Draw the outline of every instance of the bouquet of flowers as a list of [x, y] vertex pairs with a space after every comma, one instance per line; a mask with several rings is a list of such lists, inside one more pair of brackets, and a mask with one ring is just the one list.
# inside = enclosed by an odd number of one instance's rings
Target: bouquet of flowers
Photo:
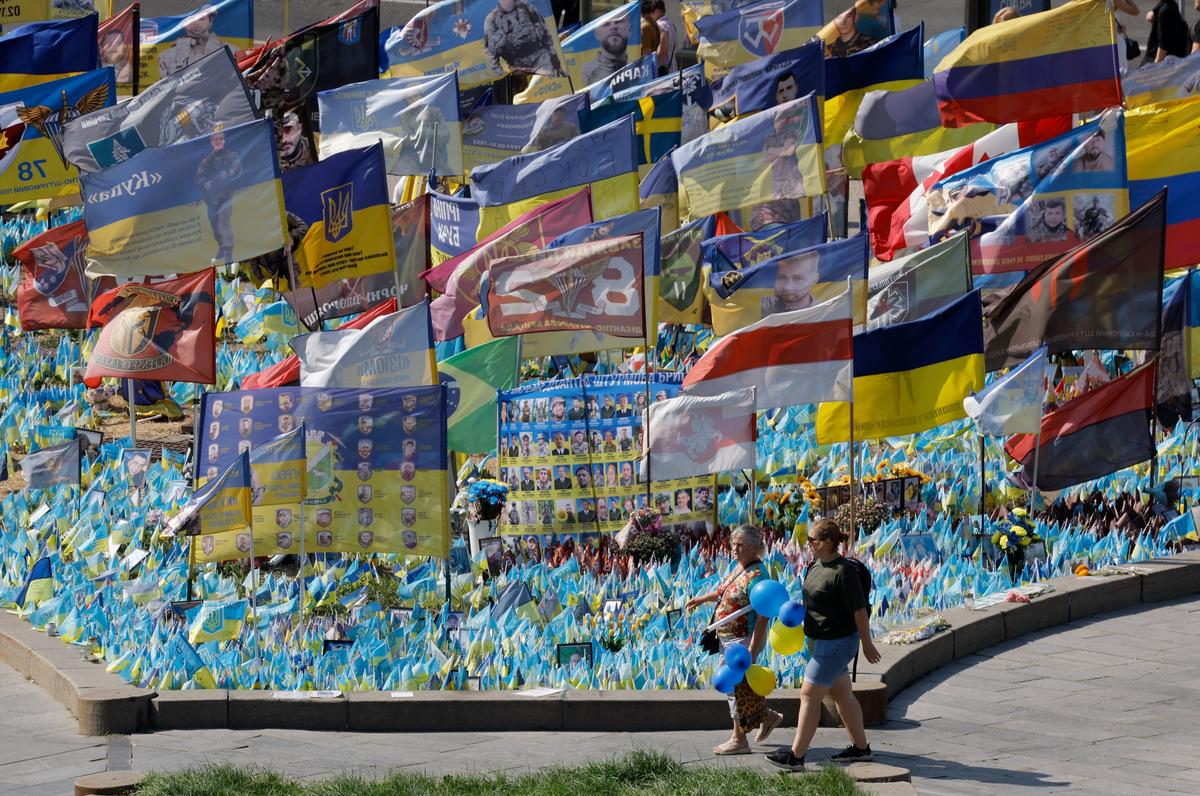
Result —
[[479, 479], [471, 483], [467, 489], [468, 500], [472, 509], [471, 514], [478, 514], [478, 520], [490, 520], [497, 519], [501, 514], [506, 502], [508, 491], [507, 485], [499, 481], [488, 479]]
[[1011, 579], [1015, 582], [1019, 573], [1023, 567], [1027, 548], [1031, 544], [1043, 541], [1035, 532], [1029, 530], [1018, 524], [1012, 524], [1006, 528], [999, 530], [992, 534], [991, 541], [1003, 553], [1008, 564]]
[[639, 508], [631, 514], [626, 524], [617, 535], [616, 540], [622, 551], [630, 555], [639, 563], [659, 560], [670, 559], [678, 549], [679, 541], [678, 534], [662, 526], [662, 516], [657, 510], [649, 508]]

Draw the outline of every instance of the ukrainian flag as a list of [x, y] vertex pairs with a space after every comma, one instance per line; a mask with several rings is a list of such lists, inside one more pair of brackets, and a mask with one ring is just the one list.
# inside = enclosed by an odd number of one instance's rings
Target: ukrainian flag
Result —
[[51, 562], [48, 557], [43, 556], [36, 561], [30, 570], [25, 582], [20, 591], [13, 600], [19, 610], [25, 610], [36, 606], [43, 601], [49, 599], [53, 596], [53, 579]]
[[212, 534], [246, 528], [252, 525], [251, 507], [252, 503], [250, 466], [247, 452], [243, 452], [222, 474], [206, 483], [192, 495], [176, 516], [167, 524], [171, 533], [177, 533], [198, 516], [202, 532]]
[[824, 141], [828, 147], [839, 147], [852, 127], [866, 92], [880, 90], [900, 90], [914, 87], [924, 82], [923, 39], [923, 22], [911, 30], [893, 36], [866, 50], [846, 57], [825, 59]]
[[84, 216], [89, 235], [88, 275], [136, 276], [191, 272], [211, 266], [244, 260], [280, 249], [284, 243], [285, 220], [273, 128], [268, 120], [259, 120], [231, 127], [168, 147], [147, 149], [122, 162], [95, 173], [81, 175]]
[[1200, 276], [1200, 271], [1192, 270], [1186, 276], [1190, 283], [1185, 286], [1187, 290], [1187, 302], [1185, 306], [1185, 325], [1186, 343], [1185, 348], [1188, 353], [1188, 367], [1189, 377], [1193, 379], [1200, 378], [1200, 285], [1196, 281]]
[[707, 69], [714, 67], [728, 68], [777, 52], [802, 46], [818, 33], [824, 22], [822, 0], [790, 0], [782, 4], [773, 0], [764, 0], [721, 13], [696, 19], [695, 26], [698, 38], [697, 57], [704, 61]]
[[1200, 239], [1200, 206], [1195, 199], [1200, 193], [1200, 149], [1197, 145], [1196, 132], [1200, 127], [1200, 96], [1148, 105], [1125, 112], [1126, 152], [1130, 206], [1139, 207], [1151, 199], [1163, 188], [1167, 188], [1167, 223], [1164, 258], [1164, 270], [1190, 266], [1200, 261], [1195, 242]]
[[61, 114], [87, 113], [113, 106], [117, 100], [113, 68], [104, 68], [0, 94], [0, 132], [5, 137], [0, 146], [0, 203], [8, 204], [31, 199], [76, 196], [79, 190], [79, 169], [65, 161], [62, 155], [63, 126], [59, 121]]
[[181, 634], [177, 634], [168, 645], [167, 650], [168, 658], [172, 665], [178, 666], [182, 671], [186, 679], [194, 681], [198, 687], [206, 689], [217, 689], [217, 684], [209, 668], [204, 662], [195, 649]]
[[[963, 399], [984, 387], [984, 352], [982, 306], [978, 290], [922, 319], [854, 335], [854, 439], [876, 439], [920, 432], [965, 417]], [[817, 411], [816, 430], [819, 445], [849, 440], [850, 403], [822, 403]]]
[[190, 623], [187, 641], [192, 645], [213, 641], [228, 641], [240, 636], [245, 621], [248, 605], [248, 600], [242, 599], [227, 603], [219, 603], [205, 602], [188, 613]]
[[599, 128], [537, 153], [518, 155], [499, 162], [474, 168], [471, 175], [471, 192], [480, 205], [480, 225], [476, 239], [482, 240], [518, 217], [548, 202], [571, 195], [585, 185], [591, 186], [593, 218], [599, 220], [637, 211], [639, 207], [638, 181], [639, 145], [633, 116], [625, 116]]
[[570, 78], [533, 75], [527, 89], [514, 97], [514, 104], [537, 103], [551, 98], [565, 96], [607, 77], [615, 70], [606, 66], [603, 46], [606, 38], [614, 36], [625, 40], [622, 63], [633, 63], [641, 57], [640, 1], [619, 6], [580, 26], [561, 41], [561, 47], [566, 63], [566, 70]]
[[396, 267], [383, 148], [381, 143], [366, 148], [340, 152], [311, 165], [288, 171], [283, 180], [286, 209], [311, 224], [297, 251], [297, 259], [300, 286], [321, 288], [338, 280], [391, 272]]
[[800, 309], [820, 303], [843, 293], [848, 279], [852, 280], [854, 321], [857, 325], [865, 322], [866, 283], [868, 266], [867, 236], [860, 235], [781, 254], [741, 270], [714, 273], [709, 277], [708, 298], [711, 310], [713, 331], [718, 336], [726, 335], [776, 313]]
[[7, 92], [94, 70], [99, 62], [98, 41], [98, 14], [58, 21], [36, 22], [24, 25], [0, 38], [0, 91]]
[[208, 24], [212, 37], [230, 48], [231, 52], [249, 49], [254, 46], [254, 20], [252, 0], [219, 0], [204, 4], [185, 14], [159, 17], [141, 17], [140, 22], [140, 70], [139, 83], [143, 90], [169, 74], [176, 73], [196, 57], [192, 55], [193, 41], [186, 33], [188, 27], [194, 24]]
[[259, 506], [286, 504], [299, 504], [307, 493], [307, 457], [305, 447], [305, 428], [303, 424], [291, 431], [280, 435], [250, 451], [249, 460], [254, 487], [253, 504]]
[[1028, 119], [1033, 111], [1040, 117], [1086, 112], [1122, 105], [1122, 93], [1116, 49], [1116, 25], [1108, 0], [1074, 0], [1064, 5], [1045, 12], [1027, 15], [977, 30], [936, 66], [933, 76], [944, 125], [957, 127], [978, 122], [1003, 123]]
[[1121, 81], [1127, 109], [1185, 98], [1193, 94], [1200, 79], [1200, 53], [1194, 53], [1184, 58], [1169, 56], [1161, 62], [1146, 64], [1136, 69], [1130, 69]]

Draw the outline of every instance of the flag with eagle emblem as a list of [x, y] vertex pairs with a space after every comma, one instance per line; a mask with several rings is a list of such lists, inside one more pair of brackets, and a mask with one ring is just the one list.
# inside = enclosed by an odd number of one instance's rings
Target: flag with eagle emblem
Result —
[[113, 69], [105, 68], [6, 93], [0, 95], [0, 191], [0, 203], [9, 204], [31, 199], [67, 196], [78, 193], [79, 171], [63, 157], [63, 134], [67, 122], [81, 115], [115, 105], [116, 96]]
[[88, 326], [102, 326], [99, 338], [86, 370], [85, 383], [95, 387], [103, 376], [128, 377], [146, 380], [162, 379], [207, 384], [215, 384], [215, 337], [214, 270], [208, 269], [194, 274], [149, 284], [127, 284], [104, 293], [92, 304]]

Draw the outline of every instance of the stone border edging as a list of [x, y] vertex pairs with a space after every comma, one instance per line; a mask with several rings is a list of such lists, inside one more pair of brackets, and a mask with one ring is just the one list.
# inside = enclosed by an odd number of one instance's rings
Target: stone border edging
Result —
[[[79, 734], [89, 735], [175, 729], [258, 729], [275, 728], [341, 731], [668, 731], [724, 729], [730, 724], [726, 699], [711, 691], [570, 691], [543, 698], [517, 697], [510, 692], [414, 692], [411, 697], [393, 698], [386, 692], [348, 692], [335, 699], [279, 700], [266, 691], [197, 690], [157, 692], [129, 686], [96, 663], [81, 661], [73, 647], [43, 635], [12, 614], [0, 613], [0, 659], [42, 687], [77, 717]], [[1047, 581], [1055, 590], [1024, 604], [1005, 603], [982, 610], [952, 609], [941, 612], [952, 628], [913, 645], [879, 645], [884, 658], [876, 665], [860, 658], [855, 689], [869, 727], [885, 723], [888, 700], [927, 673], [944, 664], [1022, 635], [1101, 613], [1200, 593], [1200, 550], [1168, 558], [1129, 564], [1140, 574], [1088, 577], [1068, 576]], [[799, 689], [780, 689], [771, 696], [772, 706], [792, 716], [799, 708]]]

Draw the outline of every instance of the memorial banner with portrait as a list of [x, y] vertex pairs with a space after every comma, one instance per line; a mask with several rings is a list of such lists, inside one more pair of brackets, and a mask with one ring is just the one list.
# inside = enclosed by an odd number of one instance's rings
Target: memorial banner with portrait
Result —
[[233, 53], [254, 47], [254, 0], [218, 0], [204, 4], [187, 14], [158, 17], [142, 17], [140, 21], [140, 86], [149, 87], [163, 77], [170, 76], [210, 54], [226, 47]]
[[[217, 475], [239, 455], [305, 423], [309, 448], [331, 447], [332, 467], [308, 467], [308, 496], [303, 505], [304, 543], [307, 552], [394, 553], [445, 557], [449, 550], [449, 485], [444, 386], [400, 389], [350, 389], [282, 388], [204, 394], [197, 440], [197, 478], [201, 484]], [[254, 508], [254, 546], [256, 556], [298, 552], [302, 505], [295, 503]], [[198, 554], [205, 554], [202, 536]]]
[[100, 65], [104, 67], [109, 66], [114, 69], [118, 95], [125, 96], [136, 94], [139, 87], [135, 78], [139, 70], [139, 62], [140, 2], [133, 2], [122, 11], [101, 23], [98, 30]]
[[841, 239], [776, 256], [744, 269], [712, 274], [709, 279], [708, 300], [711, 307], [714, 334], [723, 336], [776, 313], [793, 311], [813, 306], [845, 292], [847, 279], [852, 279], [854, 323], [864, 323], [868, 253], [867, 236], [861, 234], [852, 238]]
[[390, 77], [409, 77], [457, 71], [462, 89], [492, 82], [512, 72], [548, 76], [566, 76], [564, 61], [550, 0], [442, 0], [419, 11], [402, 27], [394, 27], [382, 33], [380, 45], [388, 64]]
[[678, 374], [653, 374], [649, 378], [631, 375], [602, 376], [533, 384], [499, 394], [498, 450], [499, 478], [510, 486], [508, 500], [499, 531], [506, 536], [536, 536], [543, 547], [552, 537], [584, 539], [621, 530], [633, 510], [654, 505], [663, 513], [663, 526], [680, 531], [701, 531], [715, 527], [715, 477], [708, 476], [647, 483], [638, 481], [643, 449], [643, 421], [648, 397], [654, 402], [679, 395], [683, 378]]
[[639, 59], [641, 53], [640, 2], [631, 2], [608, 11], [569, 34], [560, 44], [564, 55], [568, 77], [544, 77], [538, 74], [531, 79], [528, 88], [513, 99], [515, 103], [524, 104], [572, 94], [601, 81]]
[[975, 275], [1029, 270], [1106, 231], [1129, 212], [1124, 119], [1121, 109], [1112, 109], [1096, 119], [1048, 141], [985, 162], [935, 183], [927, 193], [929, 243], [935, 243], [965, 229], [971, 235], [971, 264]]
[[[486, 105], [472, 110], [463, 120], [463, 151], [464, 167], [468, 172], [479, 166], [495, 163], [517, 154], [537, 152], [572, 139], [581, 132], [580, 115], [587, 107], [587, 98], [580, 93], [549, 99], [543, 102], [518, 105]], [[478, 216], [469, 227], [472, 232], [478, 227]]]
[[247, 123], [169, 147], [146, 150], [123, 162], [89, 175], [81, 175], [84, 217], [90, 235], [88, 274], [128, 277], [187, 272], [244, 260], [280, 249], [284, 244], [285, 215], [273, 134], [268, 120]]

